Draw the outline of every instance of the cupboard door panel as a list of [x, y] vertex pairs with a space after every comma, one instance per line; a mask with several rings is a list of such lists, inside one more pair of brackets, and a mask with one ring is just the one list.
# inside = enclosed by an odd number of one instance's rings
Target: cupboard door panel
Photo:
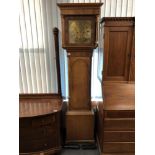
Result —
[[104, 80], [121, 81], [126, 81], [128, 80], [129, 72], [129, 63], [131, 52], [132, 33], [132, 28], [130, 27], [105, 27], [105, 35], [104, 60]]

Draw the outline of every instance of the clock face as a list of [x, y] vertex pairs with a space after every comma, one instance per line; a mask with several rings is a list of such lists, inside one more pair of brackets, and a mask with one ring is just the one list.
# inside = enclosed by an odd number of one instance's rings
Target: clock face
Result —
[[64, 46], [73, 47], [78, 47], [82, 46], [86, 47], [89, 46], [93, 46], [95, 45], [96, 35], [96, 17], [94, 16], [66, 16], [64, 17], [63, 28], [63, 40]]
[[70, 20], [68, 21], [69, 31], [69, 43], [72, 44], [89, 44], [91, 43], [92, 33], [92, 21], [90, 20]]

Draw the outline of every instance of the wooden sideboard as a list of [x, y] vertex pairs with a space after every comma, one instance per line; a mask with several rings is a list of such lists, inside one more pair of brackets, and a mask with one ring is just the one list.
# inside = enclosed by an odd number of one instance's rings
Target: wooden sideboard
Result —
[[59, 152], [61, 148], [60, 129], [60, 115], [62, 103], [62, 100], [60, 96], [56, 94], [47, 94], [49, 95], [44, 94], [40, 95], [36, 94], [34, 95], [20, 95], [19, 104], [19, 115], [20, 113], [19, 122], [19, 149], [20, 155], [31, 155], [39, 153], [46, 154], [44, 155], [53, 154]]

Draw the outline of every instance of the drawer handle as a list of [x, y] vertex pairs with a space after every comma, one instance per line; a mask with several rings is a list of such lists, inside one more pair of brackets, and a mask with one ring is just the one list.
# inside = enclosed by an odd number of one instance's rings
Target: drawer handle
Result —
[[67, 53], [67, 56], [70, 56], [71, 54], [72, 53]]

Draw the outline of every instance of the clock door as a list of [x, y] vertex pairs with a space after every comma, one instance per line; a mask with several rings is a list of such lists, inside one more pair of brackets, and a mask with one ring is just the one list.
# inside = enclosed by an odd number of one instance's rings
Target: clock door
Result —
[[69, 68], [69, 97], [70, 95], [69, 102], [69, 110], [90, 110], [91, 108], [90, 100], [91, 96], [90, 92], [91, 88], [90, 88], [91, 70], [91, 53], [77, 52], [73, 52], [68, 56]]

